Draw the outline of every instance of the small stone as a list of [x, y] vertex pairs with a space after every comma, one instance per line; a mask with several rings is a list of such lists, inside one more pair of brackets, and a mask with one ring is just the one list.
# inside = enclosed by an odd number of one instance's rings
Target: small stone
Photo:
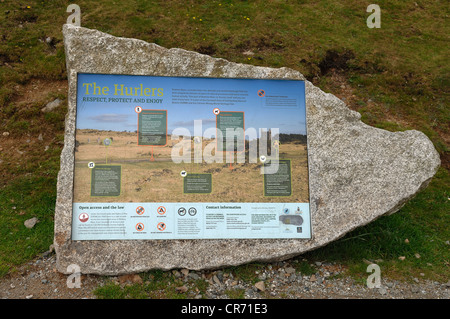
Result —
[[260, 281], [260, 282], [255, 283], [255, 287], [259, 290], [264, 292], [265, 290], [265, 286], [264, 281]]
[[29, 295], [24, 298], [28, 299], [31, 299], [33, 296], [34, 295]]
[[193, 272], [192, 272], [188, 275], [191, 279], [196, 280], [197, 280], [201, 277], [199, 275]]
[[181, 272], [184, 276], [187, 276], [189, 274], [189, 270], [187, 269], [182, 269]]
[[291, 274], [295, 273], [295, 268], [291, 267], [287, 267], [285, 270], [285, 271], [287, 274]]
[[311, 275], [310, 280], [310, 282], [315, 282], [317, 280], [315, 275], [313, 275], [315, 274]]
[[27, 220], [24, 223], [25, 226], [30, 229], [34, 227], [37, 222], [38, 224], [39, 220], [35, 217], [32, 218]]
[[213, 282], [219, 285], [221, 285], [222, 284], [219, 278], [215, 275], [213, 277]]
[[43, 140], [42, 132], [40, 135], [39, 133], [38, 140], [41, 141]]
[[377, 263], [381, 263], [385, 260], [381, 259], [376, 259], [375, 262]]
[[129, 283], [135, 283], [142, 284], [143, 282], [142, 278], [137, 274], [125, 274], [127, 275], [122, 275], [118, 277], [118, 280], [120, 284]]
[[421, 258], [420, 254], [416, 253], [415, 252], [415, 256], [417, 259]]
[[134, 276], [133, 274], [132, 281], [133, 283], [142, 284], [143, 282], [143, 281], [140, 275], [136, 274]]
[[407, 244], [409, 244], [409, 239], [405, 239], [404, 243], [405, 242]]
[[10, 133], [8, 132], [3, 132], [2, 135], [6, 137], [10, 135]]
[[405, 256], [401, 256], [397, 258], [402, 261], [405, 260], [406, 257]]
[[61, 103], [62, 101], [58, 98], [48, 103], [47, 104], [43, 109], [42, 107], [41, 111], [45, 113], [50, 112], [57, 108]]
[[379, 293], [382, 295], [383, 295], [387, 294], [387, 290], [383, 287], [382, 287], [378, 289]]
[[322, 265], [322, 262], [318, 261], [317, 262], [316, 260], [315, 265], [319, 267]]
[[182, 293], [184, 293], [188, 291], [188, 289], [184, 284], [183, 286], [177, 287], [175, 288], [177, 292]]

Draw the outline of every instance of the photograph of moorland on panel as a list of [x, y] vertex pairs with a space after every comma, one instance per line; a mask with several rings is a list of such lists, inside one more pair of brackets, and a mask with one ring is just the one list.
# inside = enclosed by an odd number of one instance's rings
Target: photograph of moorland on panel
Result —
[[193, 78], [181, 78], [91, 74], [78, 74], [76, 146], [75, 156], [74, 202], [278, 202], [309, 203], [306, 119], [303, 81]]

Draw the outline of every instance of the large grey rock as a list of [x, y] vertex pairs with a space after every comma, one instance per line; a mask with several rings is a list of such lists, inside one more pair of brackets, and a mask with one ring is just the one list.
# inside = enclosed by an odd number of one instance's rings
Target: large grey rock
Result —
[[[68, 273], [67, 266], [71, 264], [79, 265], [82, 273], [90, 273], [110, 275], [144, 271], [152, 268], [169, 269], [174, 268], [203, 269], [235, 265], [256, 261], [267, 261], [282, 260], [322, 246], [341, 237], [351, 230], [368, 223], [385, 214], [393, 213], [428, 184], [440, 165], [439, 156], [429, 139], [419, 131], [391, 132], [368, 126], [360, 121], [360, 114], [347, 108], [343, 101], [332, 95], [324, 92], [307, 81], [302, 74], [292, 69], [260, 67], [235, 63], [180, 49], [166, 49], [157, 45], [139, 40], [115, 37], [98, 31], [64, 24], [63, 31], [65, 44], [69, 85], [68, 112], [66, 120], [65, 145], [61, 155], [61, 168], [58, 178], [54, 242], [59, 272]], [[77, 72], [172, 76], [241, 78], [280, 79], [298, 79], [306, 81], [306, 91], [311, 209], [313, 236], [312, 240], [257, 240], [253, 239], [241, 240], [95, 241], [71, 241], [71, 222], [73, 182]]]

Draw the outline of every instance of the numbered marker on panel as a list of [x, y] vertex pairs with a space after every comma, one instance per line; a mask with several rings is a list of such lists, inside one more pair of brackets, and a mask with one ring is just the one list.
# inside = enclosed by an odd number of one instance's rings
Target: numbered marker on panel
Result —
[[200, 144], [202, 141], [201, 137], [197, 136], [196, 135], [193, 139], [194, 143], [196, 144]]
[[135, 112], [139, 114], [140, 113], [142, 112], [142, 107], [138, 106], [135, 107]]
[[103, 142], [104, 145], [106, 146], [110, 146], [112, 142], [112, 140], [108, 138], [105, 138]]

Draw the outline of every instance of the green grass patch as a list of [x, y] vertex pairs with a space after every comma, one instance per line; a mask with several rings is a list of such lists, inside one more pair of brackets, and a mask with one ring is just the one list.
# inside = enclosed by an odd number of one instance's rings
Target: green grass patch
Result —
[[[95, 289], [93, 292], [99, 299], [181, 299], [192, 298], [194, 293], [190, 289], [186, 291], [180, 291], [177, 288], [187, 284], [182, 281], [174, 277], [170, 272], [159, 270], [153, 270], [148, 272], [142, 273], [140, 275], [143, 280], [143, 284], [120, 284], [111, 280], [104, 285]], [[208, 284], [203, 280], [195, 280], [194, 286], [196, 289], [195, 294], [199, 292], [205, 293]]]
[[238, 266], [234, 266], [227, 269], [225, 271], [229, 272], [233, 275], [236, 280], [241, 280], [244, 282], [254, 284], [259, 281], [258, 277], [260, 272], [265, 269], [265, 264], [261, 263], [250, 263], [244, 265]]
[[295, 263], [293, 264], [296, 271], [301, 273], [302, 275], [311, 276], [311, 275], [316, 273], [317, 272], [317, 268], [311, 265], [309, 261], [307, 260], [299, 260], [298, 263]]
[[[35, 177], [17, 179], [0, 190], [0, 239], [0, 275], [3, 275], [12, 270], [17, 266], [28, 261], [43, 252], [48, 250], [53, 241], [53, 222], [56, 191], [53, 178]], [[24, 226], [24, 221], [33, 217], [37, 217], [39, 221], [33, 228], [29, 229]]]

